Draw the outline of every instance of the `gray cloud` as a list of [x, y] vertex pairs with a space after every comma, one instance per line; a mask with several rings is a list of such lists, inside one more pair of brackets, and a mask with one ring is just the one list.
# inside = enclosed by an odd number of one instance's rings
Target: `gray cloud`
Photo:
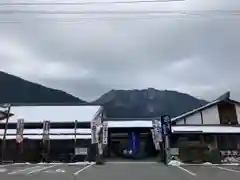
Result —
[[[84, 99], [91, 100], [99, 96], [103, 93], [113, 88], [120, 89], [126, 89], [154, 87], [160, 89], [173, 89], [188, 93], [209, 100], [216, 98], [219, 94], [230, 89], [235, 99], [240, 100], [240, 92], [238, 88], [240, 82], [237, 78], [240, 74], [239, 68], [240, 46], [240, 17], [188, 17], [164, 17], [147, 19], [142, 18], [104, 19], [83, 19], [75, 23], [36, 22], [28, 22], [20, 24], [0, 24], [0, 52], [1, 70], [15, 74], [32, 81], [41, 83], [48, 86], [65, 90]], [[111, 9], [121, 10], [126, 9], [139, 10], [143, 9], [156, 10], [203, 10], [207, 9], [230, 10], [240, 9], [240, 2], [236, 0], [230, 2], [226, 0], [187, 0], [183, 2], [174, 2], [155, 5], [151, 4], [129, 6], [115, 6]], [[25, 20], [32, 17], [6, 16], [0, 15], [0, 20]], [[86, 7], [86, 9], [101, 9], [103, 7]]]

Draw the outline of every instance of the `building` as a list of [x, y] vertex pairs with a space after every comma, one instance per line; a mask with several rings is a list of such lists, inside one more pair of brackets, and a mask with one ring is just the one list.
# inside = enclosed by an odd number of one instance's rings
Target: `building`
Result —
[[[91, 146], [92, 142], [97, 137], [91, 128], [91, 123], [98, 121], [100, 125], [96, 131], [103, 135], [102, 121], [108, 121], [107, 140], [108, 144], [103, 149], [103, 154], [106, 159], [119, 158], [143, 159], [156, 157], [159, 153], [154, 142], [152, 132], [153, 126], [152, 121], [156, 118], [142, 119], [134, 119], [130, 118], [124, 119], [109, 118], [104, 116], [104, 108], [99, 106], [73, 105], [20, 105], [12, 104], [10, 111], [10, 116], [6, 136], [6, 147], [3, 156], [5, 160], [17, 161], [40, 162], [47, 152], [48, 161], [83, 161], [87, 158], [87, 154], [93, 157], [97, 150], [96, 146]], [[215, 100], [201, 107], [181, 115], [172, 119], [172, 133], [170, 137], [170, 151], [171, 157], [186, 162], [198, 162], [209, 161], [211, 153], [219, 154], [217, 161], [227, 162], [232, 161], [240, 161], [240, 102], [230, 99], [230, 93], [226, 93]], [[16, 143], [16, 136], [17, 120], [24, 119], [23, 143]], [[50, 120], [49, 143], [47, 147], [43, 142], [43, 120]], [[0, 138], [3, 139], [6, 120], [0, 120]], [[0, 110], [0, 115], [1, 119], [6, 119], [7, 114], [6, 111]], [[164, 145], [160, 142], [160, 155], [164, 155]], [[1, 141], [2, 148], [5, 141]]]
[[[170, 137], [170, 152], [173, 158], [180, 159], [181, 161], [194, 163], [195, 162], [211, 161], [209, 156], [213, 152], [219, 153], [218, 161], [226, 162], [229, 161], [236, 161], [240, 162], [240, 106], [240, 102], [230, 99], [230, 92], [224, 94], [215, 100], [201, 107], [181, 115], [172, 119], [172, 134]], [[107, 158], [112, 157], [110, 152], [118, 150], [118, 156], [123, 156], [125, 149], [135, 149], [134, 152], [135, 158], [139, 158], [150, 157], [156, 155], [156, 151], [153, 142], [151, 130], [153, 126], [152, 123], [152, 119], [107, 119], [109, 124], [109, 147]], [[163, 143], [160, 143], [161, 148], [160, 152], [163, 152]], [[135, 146], [133, 148], [133, 136], [134, 138]]]
[[221, 161], [225, 162], [230, 160], [239, 162], [238, 158], [240, 157], [240, 102], [230, 99], [230, 93], [228, 92], [215, 100], [199, 108], [186, 113], [172, 119], [172, 126], [171, 147], [175, 149], [176, 154], [182, 161], [193, 162], [197, 162], [207, 160], [206, 153], [207, 155], [209, 151], [218, 150], [221, 152]]
[[[44, 158], [44, 154], [46, 150], [48, 154], [47, 161], [82, 161], [86, 158], [87, 150], [91, 143], [91, 121], [101, 115], [102, 109], [100, 106], [73, 105], [69, 104], [55, 105], [37, 104], [33, 105], [19, 104], [12, 104], [10, 109], [11, 115], [8, 122], [7, 130], [5, 139], [6, 144], [4, 149], [3, 160], [8, 161], [15, 161], [38, 162]], [[23, 143], [16, 143], [16, 134], [17, 122], [20, 119], [24, 119]], [[43, 124], [44, 120], [50, 121], [49, 139], [50, 139], [46, 149], [44, 149], [43, 142]], [[5, 120], [0, 120], [0, 128], [1, 148], [3, 145], [3, 139], [6, 120], [6, 112], [1, 110], [1, 117], [5, 116]]]

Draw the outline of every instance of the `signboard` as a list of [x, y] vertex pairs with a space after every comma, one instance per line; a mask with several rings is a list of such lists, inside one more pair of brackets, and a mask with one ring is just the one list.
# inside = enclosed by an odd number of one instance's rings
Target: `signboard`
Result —
[[98, 142], [97, 137], [97, 122], [98, 121], [94, 120], [92, 121], [91, 122], [91, 142], [92, 144], [96, 144]]
[[154, 120], [156, 119], [152, 120], [152, 124], [154, 130], [155, 129], [157, 128], [156, 120]]
[[171, 133], [171, 119], [169, 115], [165, 115], [161, 116], [161, 121], [162, 131], [162, 135], [167, 136], [169, 136]]
[[151, 132], [152, 132], [152, 135], [155, 147], [156, 150], [160, 150], [160, 147], [159, 142], [161, 142], [161, 137], [160, 139], [161, 133], [159, 133], [160, 123], [158, 122], [159, 121], [154, 119], [152, 122], [153, 126], [153, 128]]
[[16, 141], [17, 143], [21, 143], [23, 141], [23, 137], [24, 125], [24, 119], [18, 119], [17, 121], [16, 136]]
[[50, 121], [44, 121], [43, 124], [43, 138], [44, 142], [45, 140], [49, 140], [49, 136], [50, 126]]
[[155, 120], [152, 121], [153, 125], [154, 135], [155, 133], [155, 138], [157, 142], [162, 142], [161, 128], [161, 124], [160, 121], [155, 119]]
[[103, 121], [103, 144], [106, 144], [104, 145], [108, 144], [108, 121]]
[[87, 148], [77, 148], [79, 147], [75, 148], [75, 155], [87, 155]]
[[160, 120], [155, 120], [157, 125], [156, 126], [156, 132], [157, 140], [158, 142], [162, 142], [162, 135], [161, 124]]
[[170, 155], [174, 156], [178, 156], [179, 154], [179, 148], [170, 148]]

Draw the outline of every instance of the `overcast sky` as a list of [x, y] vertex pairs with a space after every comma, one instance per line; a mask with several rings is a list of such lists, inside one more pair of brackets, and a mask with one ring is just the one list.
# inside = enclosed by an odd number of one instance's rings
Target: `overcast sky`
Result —
[[[222, 15], [208, 15], [202, 16], [184, 15], [168, 15], [164, 14], [157, 17], [142, 15], [52, 15], [0, 14], [0, 70], [19, 76], [25, 79], [45, 85], [49, 87], [61, 89], [85, 100], [93, 100], [105, 92], [112, 89], [141, 89], [151, 87], [158, 89], [178, 90], [208, 100], [212, 100], [227, 90], [231, 90], [233, 98], [240, 100], [240, 16]], [[240, 0], [187, 0], [178, 2], [147, 3], [108, 5], [68, 6], [44, 6], [39, 7], [23, 6], [0, 6], [0, 10], [52, 10], [81, 11], [104, 10], [122, 11], [153, 10], [189, 11], [202, 10], [240, 10]], [[7, 24], [2, 21], [17, 21], [23, 23]], [[34, 2], [29, 0], [11, 0], [11, 2]], [[59, 20], [77, 20], [72, 23], [64, 23]], [[1, 0], [1, 2], [9, 2], [9, 0]], [[75, 3], [76, 0], [67, 0]], [[50, 0], [44, 0], [48, 2], [55, 2]], [[90, 2], [83, 0], [78, 0], [82, 2]], [[44, 2], [39, 0], [35, 2]]]

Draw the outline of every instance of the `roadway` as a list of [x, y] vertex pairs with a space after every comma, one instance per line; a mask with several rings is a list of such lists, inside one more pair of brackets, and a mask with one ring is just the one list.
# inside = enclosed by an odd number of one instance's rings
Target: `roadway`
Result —
[[96, 180], [94, 179], [103, 180], [157, 180], [161, 179], [166, 180], [210, 180], [214, 179], [221, 180], [225, 180], [229, 178], [232, 180], [240, 180], [240, 166], [226, 166], [204, 165], [193, 165], [171, 166], [166, 166], [160, 163], [152, 162], [109, 162], [104, 165], [97, 166], [92, 164], [16, 164], [0, 165], [0, 179], [17, 180], [52, 180], [56, 179], [61, 180]]

